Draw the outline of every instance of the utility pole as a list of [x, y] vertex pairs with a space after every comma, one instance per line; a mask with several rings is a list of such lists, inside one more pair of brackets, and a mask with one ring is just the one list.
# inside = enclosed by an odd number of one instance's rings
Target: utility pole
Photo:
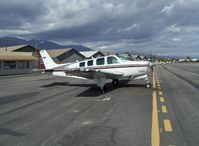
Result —
[[35, 38], [35, 47], [37, 50], [37, 40]]
[[5, 37], [5, 50], [7, 53], [7, 41]]
[[151, 47], [150, 50], [150, 60], [152, 63], [152, 56]]

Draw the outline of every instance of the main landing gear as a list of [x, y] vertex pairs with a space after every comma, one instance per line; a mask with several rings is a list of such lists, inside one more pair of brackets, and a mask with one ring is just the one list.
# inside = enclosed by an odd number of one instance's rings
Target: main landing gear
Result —
[[98, 77], [99, 78], [95, 78], [96, 85], [101, 89], [102, 93], [104, 96], [105, 97], [100, 100], [104, 101], [109, 101], [110, 99], [110, 98], [106, 96], [104, 91], [106, 88], [106, 78], [102, 78]]

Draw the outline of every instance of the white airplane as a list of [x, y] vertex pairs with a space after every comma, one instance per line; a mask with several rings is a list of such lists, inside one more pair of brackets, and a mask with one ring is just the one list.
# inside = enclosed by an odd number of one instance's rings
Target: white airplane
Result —
[[85, 79], [94, 79], [95, 83], [99, 87], [103, 90], [107, 81], [107, 79], [112, 79], [112, 85], [117, 86], [120, 78], [125, 78], [132, 79], [136, 80], [141, 79], [145, 80], [146, 85], [145, 83], [146, 88], [150, 88], [151, 86], [150, 82], [148, 78], [148, 74], [150, 71], [150, 63], [147, 61], [131, 61], [119, 55], [112, 55], [94, 58], [77, 62], [71, 63], [60, 64], [56, 64], [49, 55], [46, 50], [41, 50], [40, 53], [42, 59], [45, 67], [42, 71], [47, 72], [52, 72], [52, 75], [59, 76], [74, 78]]

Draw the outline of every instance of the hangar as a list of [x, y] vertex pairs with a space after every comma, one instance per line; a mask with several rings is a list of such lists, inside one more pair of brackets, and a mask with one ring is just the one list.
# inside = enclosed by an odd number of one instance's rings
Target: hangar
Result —
[[38, 53], [37, 55], [38, 50], [31, 46], [26, 44], [26, 45], [9, 46], [3, 47], [0, 48], [0, 75], [8, 75], [15, 74], [30, 73], [34, 68], [38, 67]]
[[[35, 48], [30, 45], [26, 44], [22, 44], [24, 45], [9, 46], [2, 47], [0, 48], [0, 52], [30, 52], [35, 53], [39, 50]], [[34, 53], [33, 55], [35, 55]]]
[[148, 60], [147, 56], [140, 56], [141, 60], [147, 61]]
[[47, 51], [52, 58], [56, 63], [65, 63], [74, 62], [78, 60], [82, 60], [86, 58], [80, 53], [74, 49], [72, 48], [64, 48], [66, 49], [61, 49], [47, 50]]
[[89, 59], [93, 57], [94, 58], [102, 56], [104, 56], [104, 54], [102, 52], [98, 51], [80, 51], [80, 55], [81, 54], [87, 59]]
[[116, 55], [119, 55], [129, 60], [133, 60], [132, 56], [128, 53], [123, 53], [125, 54], [120, 53], [116, 53]]

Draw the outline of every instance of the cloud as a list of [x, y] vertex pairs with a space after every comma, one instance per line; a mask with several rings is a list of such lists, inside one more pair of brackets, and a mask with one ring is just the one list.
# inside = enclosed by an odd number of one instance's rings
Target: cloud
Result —
[[34, 38], [52, 40], [65, 44], [69, 43], [82, 44], [97, 49], [112, 49], [123, 48], [126, 50], [148, 51], [148, 48], [153, 48], [154, 52], [160, 54], [164, 55], [165, 53], [174, 55], [178, 54], [179, 48], [190, 54], [199, 55], [197, 48], [199, 33], [199, 11], [197, 7], [199, 4], [199, 0], [192, 0], [188, 1], [182, 0], [167, 0], [169, 1], [147, 0], [98, 0], [36, 0], [32, 1], [22, 0], [0, 0], [0, 35], [3, 36], [7, 35], [12, 36], [17, 36], [27, 38]]
[[166, 13], [167, 15], [171, 15], [170, 14], [174, 6], [172, 3], [170, 6], [166, 6], [160, 11]]
[[173, 41], [180, 41], [182, 39], [178, 37], [170, 39]]
[[172, 25], [168, 27], [167, 26], [167, 31], [173, 33], [177, 33], [183, 30], [182, 29], [182, 28], [177, 26], [177, 24], [174, 24]]
[[0, 24], [0, 28], [10, 29], [19, 28], [23, 28], [24, 25], [27, 25], [27, 23], [31, 23], [33, 24], [38, 18], [47, 14], [48, 13], [47, 9], [43, 6], [42, 2], [38, 0], [32, 1], [14, 0], [1, 0], [0, 3]]

